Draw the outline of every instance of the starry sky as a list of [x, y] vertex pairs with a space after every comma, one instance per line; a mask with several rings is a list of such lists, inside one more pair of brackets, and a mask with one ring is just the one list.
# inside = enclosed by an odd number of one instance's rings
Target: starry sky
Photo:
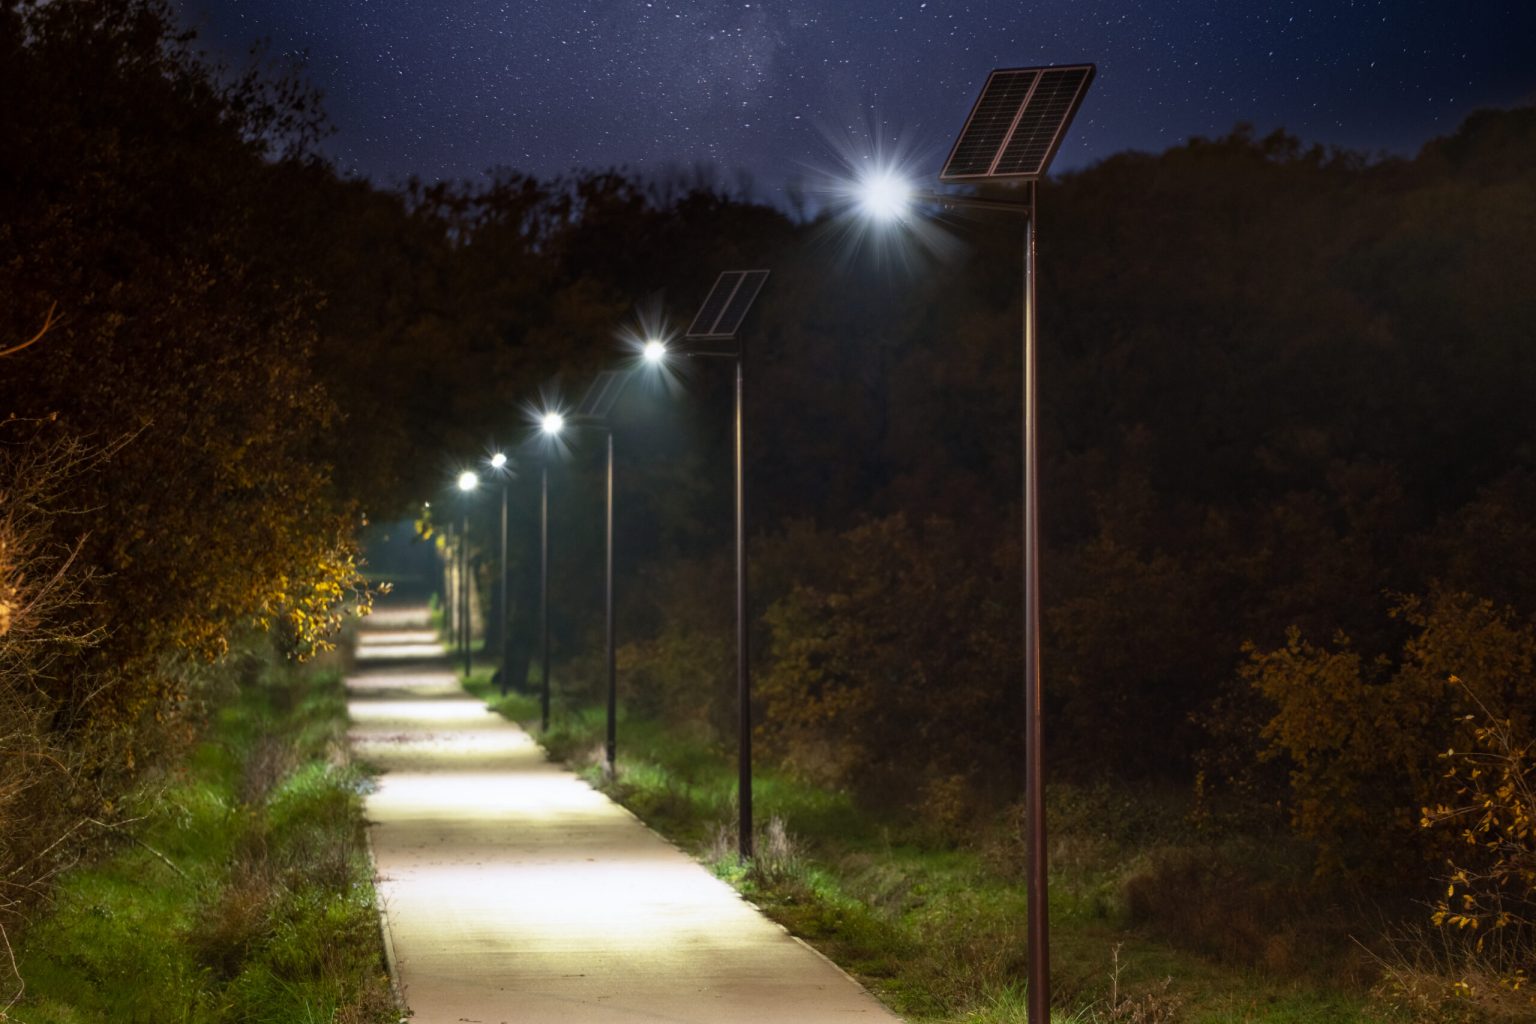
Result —
[[263, 37], [276, 55], [303, 55], [336, 129], [324, 148], [340, 167], [389, 185], [413, 173], [425, 179], [478, 179], [491, 168], [508, 167], [546, 177], [579, 168], [628, 167], [654, 173], [709, 164], [726, 183], [749, 173], [759, 197], [771, 200], [787, 185], [835, 169], [839, 152], [897, 149], [926, 173], [936, 172], [990, 68], [1093, 61], [1099, 74], [1054, 166], [1068, 170], [1125, 149], [1157, 151], [1196, 135], [1218, 135], [1245, 121], [1261, 132], [1283, 126], [1304, 140], [1407, 155], [1479, 107], [1536, 103], [1536, 4], [1529, 0], [1036, 0], [175, 0], [211, 55], [240, 66], [251, 42]]

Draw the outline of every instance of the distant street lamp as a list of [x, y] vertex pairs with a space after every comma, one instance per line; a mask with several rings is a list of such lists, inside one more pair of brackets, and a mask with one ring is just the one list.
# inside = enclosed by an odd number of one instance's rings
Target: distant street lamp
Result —
[[[727, 271], [720, 274], [686, 333], [689, 356], [731, 358], [735, 363], [734, 420], [735, 514], [738, 710], [738, 850], [743, 860], [753, 857], [751, 728], [751, 689], [750, 685], [745, 482], [744, 467], [745, 445], [743, 350], [736, 334], [771, 271], [765, 270]], [[726, 342], [723, 350], [702, 351], [698, 343]]]
[[664, 341], [654, 338], [646, 341], [640, 350], [645, 365], [626, 371], [604, 371], [595, 378], [575, 413], [578, 419], [600, 424], [606, 433], [605, 512], [605, 628], [607, 681], [605, 758], [609, 778], [616, 774], [617, 694], [614, 584], [615, 545], [614, 510], [615, 477], [614, 438], [610, 414], [619, 396], [640, 369], [659, 366], [666, 358], [668, 350]]
[[902, 220], [910, 202], [1010, 211], [1024, 215], [1023, 354], [1023, 494], [1025, 766], [1027, 853], [1028, 1021], [1032, 1024], [1049, 1024], [1049, 981], [1047, 859], [1044, 784], [1045, 769], [1039, 657], [1039, 552], [1036, 356], [1036, 191], [1095, 75], [1093, 64], [993, 70], [938, 177], [945, 183], [1023, 183], [1026, 192], [1022, 202], [916, 192], [890, 175], [867, 175], [856, 190], [863, 213], [877, 220]]
[[541, 564], [540, 573], [541, 608], [541, 733], [548, 732], [550, 715], [549, 586], [549, 487], [548, 478], [549, 450], [565, 427], [565, 418], [559, 411], [547, 410], [539, 418], [539, 427], [547, 445], [541, 464], [541, 502], [540, 525]]
[[464, 471], [458, 476], [457, 485], [461, 495], [462, 520], [460, 542], [460, 592], [459, 599], [461, 647], [465, 677], [469, 676], [471, 669], [471, 638], [470, 614], [468, 534], [469, 526], [469, 496], [479, 485], [478, 475], [471, 471]]
[[501, 644], [500, 695], [504, 697], [508, 692], [510, 673], [510, 595], [508, 581], [509, 484], [514, 475], [513, 468], [505, 454], [498, 451], [489, 460], [490, 466], [501, 482], [500, 553], [500, 620], [498, 624]]

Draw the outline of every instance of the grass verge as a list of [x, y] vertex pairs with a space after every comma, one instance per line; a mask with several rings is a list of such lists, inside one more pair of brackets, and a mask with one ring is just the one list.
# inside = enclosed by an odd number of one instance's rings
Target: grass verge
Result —
[[[557, 707], [541, 742], [552, 758], [564, 762], [704, 862], [790, 931], [812, 943], [914, 1024], [1021, 1024], [1025, 1021], [1023, 852], [1016, 814], [970, 828], [964, 838], [897, 816], [874, 814], [842, 795], [759, 765], [754, 772], [754, 802], [759, 822], [755, 862], [742, 865], [735, 856], [734, 755], [699, 733], [688, 735], [653, 721], [626, 719], [620, 724], [617, 773], [610, 780], [602, 766], [603, 711]], [[1169, 942], [1135, 921], [1131, 898], [1164, 877], [1163, 860], [1181, 863], [1198, 850], [1169, 794], [1057, 789], [1051, 793], [1053, 823], [1051, 896], [1053, 1000], [1056, 1020], [1068, 1024], [1346, 1024], [1367, 1019], [1364, 987], [1277, 948], [1269, 967], [1227, 962], [1221, 955]], [[538, 701], [521, 694], [498, 698], [483, 667], [471, 675], [466, 686], [495, 710], [537, 732]], [[1269, 924], [1281, 945], [1295, 940], [1294, 923], [1279, 919]]]
[[156, 779], [134, 797], [132, 832], [104, 859], [61, 876], [49, 912], [28, 927], [18, 966], [26, 987], [10, 1018], [28, 1024], [80, 1024], [98, 1021], [195, 1024], [370, 1024], [398, 1019], [384, 965], [371, 871], [362, 831], [362, 797], [371, 780], [347, 758], [345, 703], [338, 669], [300, 667], [251, 655], [217, 687], [207, 733], [185, 765]]

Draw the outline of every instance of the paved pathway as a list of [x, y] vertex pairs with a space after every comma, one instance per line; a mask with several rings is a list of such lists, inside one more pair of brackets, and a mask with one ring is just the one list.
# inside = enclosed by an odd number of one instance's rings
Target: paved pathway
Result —
[[347, 680], [354, 750], [386, 771], [366, 807], [398, 981], [417, 1024], [607, 1024], [613, 1022], [716, 1024], [808, 1024], [897, 1021], [851, 978], [753, 909], [730, 888], [577, 777], [549, 763], [529, 736], [462, 692], [429, 628], [425, 608], [383, 609], [365, 621], [355, 671]]

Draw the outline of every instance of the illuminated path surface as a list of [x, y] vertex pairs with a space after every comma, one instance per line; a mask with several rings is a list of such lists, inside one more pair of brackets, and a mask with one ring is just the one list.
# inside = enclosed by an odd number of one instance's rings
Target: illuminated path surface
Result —
[[425, 607], [377, 611], [360, 636], [355, 673], [347, 679], [354, 751], [386, 771], [366, 806], [398, 979], [416, 1024], [607, 1024], [611, 1022], [685, 1022], [689, 1024], [810, 1024], [898, 1020], [852, 980], [739, 898], [733, 890], [569, 772], [549, 764], [528, 734], [466, 697], [427, 625]]

